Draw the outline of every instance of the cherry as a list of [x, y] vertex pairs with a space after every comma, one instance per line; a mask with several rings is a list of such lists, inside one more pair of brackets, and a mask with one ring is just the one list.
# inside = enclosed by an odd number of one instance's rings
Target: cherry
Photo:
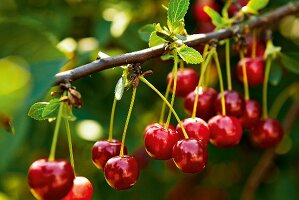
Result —
[[86, 178], [85, 177], [77, 176], [76, 177], [73, 182], [73, 186], [71, 190], [62, 200], [90, 200], [92, 199], [93, 189], [91, 182]]
[[205, 167], [207, 163], [207, 160], [208, 156], [206, 147], [203, 146], [200, 141], [199, 141], [195, 139], [182, 139], [177, 142], [173, 148], [172, 157], [173, 155], [173, 160], [177, 167], [182, 171], [186, 173], [197, 173], [202, 171]]
[[215, 25], [214, 25], [210, 22], [203, 22], [197, 27], [196, 32], [197, 33], [207, 33], [211, 32], [215, 30]]
[[250, 128], [254, 126], [259, 122], [261, 115], [261, 108], [260, 103], [254, 100], [247, 100], [245, 103], [245, 109], [243, 114], [240, 119], [241, 123], [243, 128]]
[[[109, 159], [120, 154], [121, 142], [118, 140], [112, 139], [114, 140], [108, 141], [110, 140], [100, 140], [95, 143], [92, 148], [92, 160], [95, 166], [101, 170], [103, 170], [106, 163]], [[127, 154], [127, 149], [125, 145], [124, 150], [124, 154]]]
[[[233, 90], [229, 91], [225, 91], [224, 93], [225, 101], [226, 114], [230, 116], [241, 117], [243, 114], [245, 103], [244, 99], [240, 93], [235, 91], [231, 91]], [[217, 112], [218, 113], [222, 113], [221, 98], [221, 94], [219, 93], [217, 98], [215, 102], [215, 108]]]
[[[210, 136], [210, 131], [207, 123], [203, 120], [199, 118], [187, 118], [182, 121], [182, 123], [189, 137], [200, 141], [204, 147], [208, 144]], [[181, 128], [178, 124], [176, 129], [179, 134], [180, 134], [181, 138], [183, 138], [183, 133]]]
[[[207, 120], [211, 118], [215, 114], [214, 107], [215, 101], [217, 97], [217, 93], [215, 89], [211, 88], [204, 88], [199, 91], [197, 107], [196, 114], [196, 116], [205, 120]], [[186, 111], [190, 116], [193, 111], [194, 102], [195, 102], [196, 93], [197, 89], [195, 89], [195, 90], [191, 92], [185, 97], [184, 102], [185, 111]]]
[[240, 60], [237, 66], [237, 71], [239, 80], [242, 82], [243, 82], [243, 75], [242, 66], [244, 62], [245, 64], [248, 83], [251, 86], [255, 86], [263, 84], [264, 78], [264, 61], [262, 57], [259, 57], [255, 58], [245, 58], [242, 60]]
[[253, 143], [258, 146], [262, 148], [268, 148], [272, 147], [276, 145], [282, 140], [283, 134], [283, 130], [280, 124], [277, 120], [271, 118], [267, 118], [260, 121], [259, 122], [252, 130], [250, 136]]
[[63, 160], [48, 161], [47, 159], [39, 159], [31, 164], [28, 173], [28, 183], [33, 194], [37, 199], [50, 200], [55, 200], [60, 199], [67, 195], [73, 186], [73, 181], [75, 177], [71, 164], [67, 161]]
[[116, 156], [114, 157], [109, 159], [106, 164], [104, 170], [105, 178], [108, 184], [113, 188], [117, 190], [123, 190], [131, 188], [136, 182], [138, 178], [139, 174], [138, 162], [137, 161], [134, 157], [126, 155], [122, 156]]
[[[257, 39], [256, 42], [256, 53], [255, 51], [256, 55], [254, 56], [258, 57], [262, 57], [264, 56], [265, 48], [266, 50], [266, 45], [264, 41], [260, 40]], [[247, 44], [247, 51], [245, 56], [250, 57], [252, 56], [253, 44], [253, 38], [252, 36], [248, 36], [247, 38], [246, 36]]]
[[[236, 14], [239, 10], [236, 4], [234, 3], [232, 3], [228, 9], [229, 16], [232, 16]], [[238, 2], [240, 5], [242, 7], [246, 5], [247, 5], [247, 4], [249, 0], [238, 0]]]
[[159, 160], [166, 160], [171, 158], [172, 154], [172, 149], [174, 145], [179, 139], [180, 137], [178, 133], [174, 130], [170, 128], [167, 129], [161, 125], [157, 123], [153, 124], [151, 124], [152, 128], [147, 128], [144, 133], [144, 140], [145, 148], [148, 154], [152, 157]]
[[211, 133], [210, 138], [210, 142], [217, 147], [222, 148], [231, 147], [236, 145], [240, 142], [242, 135], [242, 127], [240, 121], [236, 118], [232, 116], [228, 116], [216, 115], [208, 121], [209, 128]]
[[194, 13], [194, 18], [199, 22], [211, 22], [211, 19], [208, 14], [204, 11], [204, 7], [207, 6], [215, 10], [216, 11], [218, 11], [218, 5], [214, 2], [212, 0], [208, 0], [204, 1], [200, 0], [202, 1], [197, 1], [199, 2], [194, 5], [193, 15]]
[[[185, 97], [187, 94], [195, 89], [198, 83], [199, 77], [198, 73], [193, 69], [191, 68], [186, 68], [182, 69], [179, 69], [177, 73], [177, 80], [176, 95], [180, 97]], [[172, 81], [171, 85], [170, 90], [173, 91], [173, 83], [174, 78], [172, 72], [170, 72], [167, 77], [167, 85], [172, 77]]]

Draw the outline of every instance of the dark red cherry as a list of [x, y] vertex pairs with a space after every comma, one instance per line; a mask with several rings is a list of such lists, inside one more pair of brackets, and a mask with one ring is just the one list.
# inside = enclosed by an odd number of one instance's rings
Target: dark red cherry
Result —
[[255, 58], [245, 58], [242, 60], [240, 60], [237, 66], [237, 70], [238, 78], [242, 83], [243, 81], [243, 73], [242, 66], [244, 62], [246, 67], [246, 72], [248, 83], [251, 86], [255, 86], [263, 84], [264, 78], [264, 61], [262, 57], [259, 57]]
[[[199, 118], [187, 118], [182, 121], [182, 123], [189, 137], [200, 141], [201, 142], [203, 146], [207, 146], [210, 136], [210, 131], [207, 123], [203, 120]], [[182, 130], [179, 124], [178, 124], [176, 129], [179, 134], [180, 134], [181, 138], [184, 138]]]
[[[199, 77], [198, 73], [193, 69], [191, 68], [185, 68], [183, 69], [179, 69], [177, 73], [177, 81], [176, 92], [176, 96], [183, 97], [184, 97], [190, 92], [194, 90], [198, 83]], [[174, 78], [172, 73], [169, 73], [167, 77], [167, 84], [168, 84], [172, 76], [172, 81], [171, 85], [170, 90], [173, 91], [173, 86]]]
[[[101, 170], [103, 170], [106, 163], [109, 159], [120, 154], [121, 142], [118, 140], [112, 139], [114, 140], [108, 141], [110, 140], [100, 140], [95, 143], [92, 148], [92, 160], [95, 166]], [[127, 149], [125, 145], [124, 150], [124, 154], [127, 154]]]
[[210, 22], [203, 22], [201, 24], [200, 22], [200, 26], [199, 24], [196, 30], [196, 33], [208, 33], [214, 31], [216, 27]]
[[108, 184], [113, 188], [117, 190], [123, 190], [131, 188], [136, 182], [138, 178], [139, 174], [138, 162], [137, 161], [134, 157], [126, 155], [122, 156], [116, 156], [114, 157], [109, 159], [106, 164], [104, 170], [105, 178]]
[[[266, 45], [264, 41], [257, 39], [256, 42], [256, 50], [255, 54], [256, 53], [255, 57], [262, 57], [264, 56], [265, 48], [266, 50]], [[245, 55], [247, 57], [252, 57], [253, 45], [253, 38], [251, 35], [246, 37], [247, 45], [247, 51]]]
[[[240, 93], [235, 91], [231, 91], [233, 90], [229, 91], [225, 91], [224, 93], [225, 101], [226, 114], [229, 116], [241, 117], [243, 114], [245, 103], [244, 99]], [[221, 94], [219, 93], [215, 102], [215, 108], [217, 113], [220, 114], [222, 113], [221, 98]]]
[[261, 108], [260, 103], [254, 100], [247, 100], [245, 103], [245, 109], [243, 114], [240, 119], [240, 121], [242, 125], [243, 128], [250, 128], [254, 126], [259, 122], [261, 115]]
[[218, 5], [212, 0], [207, 0], [205, 1], [199, 1], [194, 5], [193, 12], [194, 18], [199, 22], [211, 22], [211, 19], [208, 14], [204, 11], [204, 7], [207, 6], [215, 10], [216, 11], [218, 11]]
[[177, 167], [182, 171], [186, 173], [198, 173], [202, 171], [205, 167], [207, 163], [207, 160], [208, 156], [206, 147], [203, 146], [200, 141], [199, 141], [195, 139], [181, 139], [183, 140], [179, 140], [173, 148], [172, 157], [173, 155], [173, 160]]
[[236, 118], [232, 116], [228, 116], [216, 115], [208, 121], [209, 128], [211, 133], [210, 138], [210, 142], [217, 147], [222, 148], [231, 147], [236, 145], [240, 142], [242, 135], [242, 127], [240, 121]]
[[[215, 105], [215, 101], [217, 97], [217, 93], [215, 89], [211, 88], [205, 88], [199, 90], [198, 101], [197, 105], [196, 116], [205, 120], [207, 120], [211, 118], [211, 117], [215, 115], [215, 111], [214, 107]], [[195, 90], [191, 92], [185, 97], [184, 102], [184, 107], [186, 112], [191, 116], [192, 112], [193, 112], [193, 108], [196, 95], [196, 88]]]
[[283, 130], [280, 124], [277, 120], [271, 118], [267, 118], [260, 121], [259, 122], [256, 126], [254, 126], [250, 134], [250, 137], [253, 143], [258, 146], [262, 148], [268, 148], [272, 147], [276, 145], [282, 140], [283, 136]]
[[67, 195], [73, 186], [73, 181], [75, 177], [71, 164], [67, 161], [63, 160], [48, 161], [47, 159], [41, 159], [32, 163], [29, 169], [28, 174], [28, 183], [32, 193], [37, 199], [50, 200], [55, 200], [60, 199]]
[[73, 186], [71, 190], [62, 200], [90, 200], [92, 199], [93, 189], [91, 182], [86, 178], [84, 177], [78, 176], [74, 179], [73, 184]]
[[166, 160], [171, 158], [172, 153], [172, 149], [174, 145], [179, 139], [180, 137], [178, 133], [174, 130], [169, 128], [167, 129], [161, 125], [156, 123], [152, 124], [152, 128], [147, 128], [144, 133], [144, 142], [145, 148], [148, 154], [152, 157], [159, 160]]

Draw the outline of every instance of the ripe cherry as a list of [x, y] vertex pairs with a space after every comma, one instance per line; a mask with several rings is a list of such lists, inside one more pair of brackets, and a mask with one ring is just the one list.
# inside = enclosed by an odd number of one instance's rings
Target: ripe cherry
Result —
[[207, 160], [208, 156], [206, 147], [203, 146], [200, 141], [199, 141], [195, 139], [182, 139], [177, 142], [173, 148], [172, 157], [173, 155], [173, 160], [177, 167], [182, 171], [186, 173], [197, 173], [202, 171], [205, 167], [207, 163]]
[[67, 161], [63, 160], [59, 160], [49, 161], [46, 159], [39, 159], [31, 164], [28, 173], [28, 183], [33, 194], [37, 199], [49, 200], [53, 200], [60, 199], [66, 196], [73, 187], [73, 181], [75, 177], [71, 164]]
[[[179, 69], [177, 73], [177, 80], [176, 91], [176, 95], [180, 97], [184, 97], [189, 93], [194, 90], [198, 83], [199, 77], [198, 73], [193, 69], [191, 68], [185, 68], [183, 69]], [[173, 86], [174, 78], [172, 73], [169, 73], [167, 77], [167, 84], [168, 84], [172, 76], [172, 81], [171, 85], [170, 90], [173, 91]]]
[[240, 60], [237, 66], [238, 79], [242, 82], [243, 82], [243, 73], [242, 66], [244, 62], [246, 67], [246, 72], [248, 83], [251, 86], [255, 86], [260, 85], [263, 83], [264, 79], [264, 61], [262, 57], [259, 57], [255, 58], [245, 58], [242, 60]]
[[[109, 159], [120, 154], [121, 142], [118, 140], [112, 139], [114, 140], [108, 141], [110, 140], [100, 140], [95, 143], [92, 148], [92, 160], [95, 166], [101, 170], [103, 170], [106, 163]], [[125, 145], [124, 150], [124, 154], [127, 154], [127, 149]]]
[[144, 133], [144, 140], [145, 148], [148, 154], [152, 157], [159, 160], [166, 160], [171, 158], [172, 154], [172, 149], [174, 145], [179, 139], [180, 137], [178, 133], [174, 130], [170, 128], [167, 129], [161, 125], [157, 123], [150, 125], [153, 127], [151, 128], [147, 128]]
[[116, 156], [112, 158], [109, 159], [106, 164], [104, 170], [105, 178], [108, 184], [113, 188], [117, 190], [123, 190], [131, 188], [136, 182], [138, 178], [139, 174], [139, 170], [137, 161], [134, 157], [126, 155], [122, 156]]
[[[257, 39], [256, 42], [256, 50], [255, 55], [256, 53], [255, 57], [262, 57], [264, 56], [265, 48], [266, 50], [266, 45], [264, 41]], [[252, 36], [248, 36], [247, 38], [246, 36], [247, 46], [247, 51], [245, 55], [246, 57], [250, 57], [252, 56], [253, 46], [253, 38]]]
[[247, 100], [245, 103], [245, 109], [243, 114], [240, 119], [240, 121], [242, 125], [243, 128], [250, 128], [254, 126], [259, 122], [261, 115], [261, 108], [260, 103], [254, 100]]
[[[208, 144], [210, 136], [210, 131], [207, 123], [203, 120], [199, 118], [187, 118], [182, 121], [182, 123], [189, 137], [200, 141], [204, 147]], [[183, 137], [183, 133], [181, 128], [178, 123], [176, 130], [180, 135], [182, 139]]]
[[[231, 91], [233, 90], [229, 91], [225, 91], [224, 93], [225, 101], [226, 114], [230, 116], [241, 117], [243, 114], [245, 103], [244, 99], [240, 93], [235, 91]], [[217, 98], [215, 102], [215, 108], [217, 113], [222, 113], [221, 98], [221, 94], [219, 93]]]
[[[199, 91], [197, 107], [196, 114], [196, 116], [205, 120], [207, 120], [214, 116], [215, 112], [214, 106], [216, 98], [217, 98], [217, 93], [215, 89], [211, 88], [204, 88]], [[190, 116], [193, 111], [193, 108], [197, 90], [195, 88], [195, 90], [191, 92], [185, 97], [184, 102], [185, 111], [186, 111]]]
[[[232, 16], [236, 14], [239, 10], [237, 5], [233, 2], [228, 9], [229, 16]], [[238, 0], [238, 2], [240, 5], [240, 7], [242, 7], [246, 5], [247, 5], [247, 4], [249, 0]]]
[[216, 115], [208, 121], [209, 128], [211, 133], [210, 138], [210, 142], [217, 147], [222, 148], [231, 147], [236, 145], [240, 142], [242, 135], [242, 127], [240, 121], [236, 118], [232, 116], [228, 116]]
[[62, 200], [90, 200], [92, 199], [93, 189], [91, 182], [86, 178], [84, 177], [78, 176], [74, 179], [73, 184], [73, 186], [71, 190]]
[[218, 11], [218, 5], [214, 2], [212, 0], [208, 0], [204, 1], [200, 0], [202, 1], [198, 1], [194, 6], [193, 14], [194, 12], [194, 18], [199, 22], [211, 22], [211, 19], [208, 14], [204, 11], [204, 7], [207, 6], [215, 10], [216, 11]]
[[283, 130], [280, 124], [277, 120], [271, 118], [267, 118], [260, 121], [259, 122], [252, 130], [250, 134], [251, 139], [254, 144], [262, 148], [268, 148], [272, 147], [276, 145], [282, 140], [283, 136]]

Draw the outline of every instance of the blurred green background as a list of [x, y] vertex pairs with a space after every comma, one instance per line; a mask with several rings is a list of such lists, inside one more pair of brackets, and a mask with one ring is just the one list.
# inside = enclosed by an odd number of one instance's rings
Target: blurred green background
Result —
[[[147, 44], [138, 36], [138, 29], [148, 23], [160, 22], [165, 25], [166, 13], [161, 4], [168, 5], [167, 0], [104, 0], [1, 0], [0, 5], [0, 136], [0, 200], [33, 199], [27, 184], [27, 170], [32, 162], [48, 155], [52, 139], [54, 124], [46, 121], [35, 121], [26, 115], [33, 102], [49, 100], [53, 76], [63, 67], [63, 71], [95, 60], [99, 51], [112, 55], [117, 55], [146, 48]], [[264, 151], [251, 146], [246, 132], [239, 146], [229, 149], [219, 149], [209, 146], [209, 162], [205, 172], [195, 175], [183, 174], [168, 162], [150, 159], [143, 152], [143, 130], [145, 126], [158, 120], [162, 102], [149, 88], [142, 84], [138, 87], [136, 103], [133, 110], [126, 141], [129, 153], [139, 155], [147, 164], [141, 171], [139, 180], [132, 189], [125, 191], [115, 191], [108, 186], [101, 171], [97, 170], [91, 162], [91, 147], [97, 139], [107, 138], [109, 121], [115, 85], [122, 72], [120, 68], [114, 68], [82, 79], [73, 83], [83, 96], [84, 105], [82, 109], [74, 111], [78, 121], [71, 123], [76, 170], [78, 175], [84, 176], [91, 180], [94, 187], [94, 199], [239, 199], [246, 180]], [[298, 199], [299, 189], [299, 119], [297, 118], [283, 147], [257, 192], [256, 199], [289, 200]], [[299, 18], [289, 16], [280, 22], [274, 32], [274, 44], [282, 47], [282, 52], [299, 52]], [[171, 69], [171, 63], [155, 59], [144, 63], [144, 69], [152, 69], [154, 74], [147, 78], [163, 93], [166, 87], [166, 75]], [[269, 86], [269, 106], [273, 103], [274, 99], [289, 85], [297, 81], [299, 76], [282, 69], [271, 77], [278, 83]], [[114, 137], [120, 139], [128, 109], [131, 91], [126, 91], [122, 100], [117, 105], [114, 132]], [[62, 126], [59, 138], [56, 157], [68, 159], [68, 149], [65, 130]], [[196, 2], [192, 1], [186, 20], [187, 33], [195, 33], [202, 25], [193, 18], [192, 9]], [[183, 108], [183, 100], [176, 98], [175, 107], [181, 118], [187, 117]], [[272, 0], [266, 10], [270, 10], [290, 2], [286, 0]], [[251, 96], [261, 102], [261, 87], [251, 89]], [[280, 113], [279, 120], [283, 121], [292, 100], [289, 100]], [[9, 133], [9, 119], [12, 119], [16, 134]], [[235, 89], [242, 91], [242, 86], [233, 75]], [[231, 55], [233, 70], [238, 59], [237, 55]], [[217, 87], [217, 81], [212, 77], [211, 85]], [[223, 63], [223, 49], [219, 48], [220, 55]], [[219, 5], [223, 5], [223, 1], [217, 1]]]

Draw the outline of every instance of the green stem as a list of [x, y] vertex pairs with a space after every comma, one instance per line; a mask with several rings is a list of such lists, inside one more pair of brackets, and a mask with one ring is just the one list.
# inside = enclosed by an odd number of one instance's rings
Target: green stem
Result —
[[[160, 115], [159, 124], [163, 124], [165, 112], [166, 105], [164, 101], [163, 102], [162, 107]], [[171, 76], [168, 83], [166, 91], [164, 97], [165, 95], [165, 97], [167, 100], [169, 95], [170, 89], [170, 88], [173, 78], [173, 76]], [[173, 75], [173, 70], [172, 73]]]
[[124, 147], [126, 135], [127, 130], [129, 122], [133, 107], [136, 94], [137, 88], [133, 88], [133, 91], [130, 104], [128, 114], [126, 120], [124, 129], [122, 137], [122, 140], [120, 152], [120, 156], [123, 156], [124, 154]]
[[185, 138], [187, 139], [189, 138], [187, 133], [186, 132], [185, 128], [184, 128], [182, 123], [177, 114], [171, 105], [163, 95], [149, 82], [143, 77], [141, 76], [140, 75], [139, 80], [140, 80], [144, 83], [160, 96], [160, 97], [166, 104], [173, 113], [181, 128], [183, 132]]
[[114, 119], [115, 111], [117, 100], [118, 99], [114, 98], [111, 112], [110, 121], [109, 134], [108, 141], [112, 141], [113, 135], [113, 129]]
[[214, 56], [213, 55], [215, 62], [216, 66], [219, 80], [220, 87], [221, 99], [222, 111], [222, 115], [224, 115], [225, 117], [226, 113], [225, 102], [224, 91], [223, 80], [222, 76], [221, 69], [218, 57], [218, 55], [217, 51], [215, 51]]
[[75, 170], [74, 158], [73, 154], [72, 141], [70, 127], [69, 122], [66, 118], [65, 120], [64, 118], [65, 124], [67, 135], [69, 150], [70, 158], [70, 162], [72, 166], [74, 172], [76, 175]]
[[[205, 44], [203, 54], [203, 60], [205, 61], [208, 53], [209, 48], [209, 44]], [[203, 84], [201, 85], [206, 85], [204, 86], [208, 85], [208, 80], [207, 82], [208, 78], [205, 76], [203, 77], [204, 81], [203, 79]], [[204, 62], [202, 62], [201, 65], [201, 69], [200, 73], [202, 74], [202, 73], [206, 74], [206, 72], [203, 72], [203, 66], [205, 62]]]
[[240, 56], [242, 64], [243, 81], [244, 87], [244, 96], [245, 100], [249, 100], [250, 99], [249, 90], [248, 82], [247, 73], [246, 66], [244, 60], [244, 54], [242, 50], [241, 49]]
[[228, 90], [232, 90], [231, 72], [230, 59], [230, 42], [228, 38], [225, 43], [225, 50], [226, 62], [226, 66], [227, 80]]
[[268, 116], [268, 111], [267, 98], [268, 82], [271, 66], [272, 59], [269, 56], [266, 61], [266, 65], [265, 74], [263, 85], [263, 118], [267, 118]]

